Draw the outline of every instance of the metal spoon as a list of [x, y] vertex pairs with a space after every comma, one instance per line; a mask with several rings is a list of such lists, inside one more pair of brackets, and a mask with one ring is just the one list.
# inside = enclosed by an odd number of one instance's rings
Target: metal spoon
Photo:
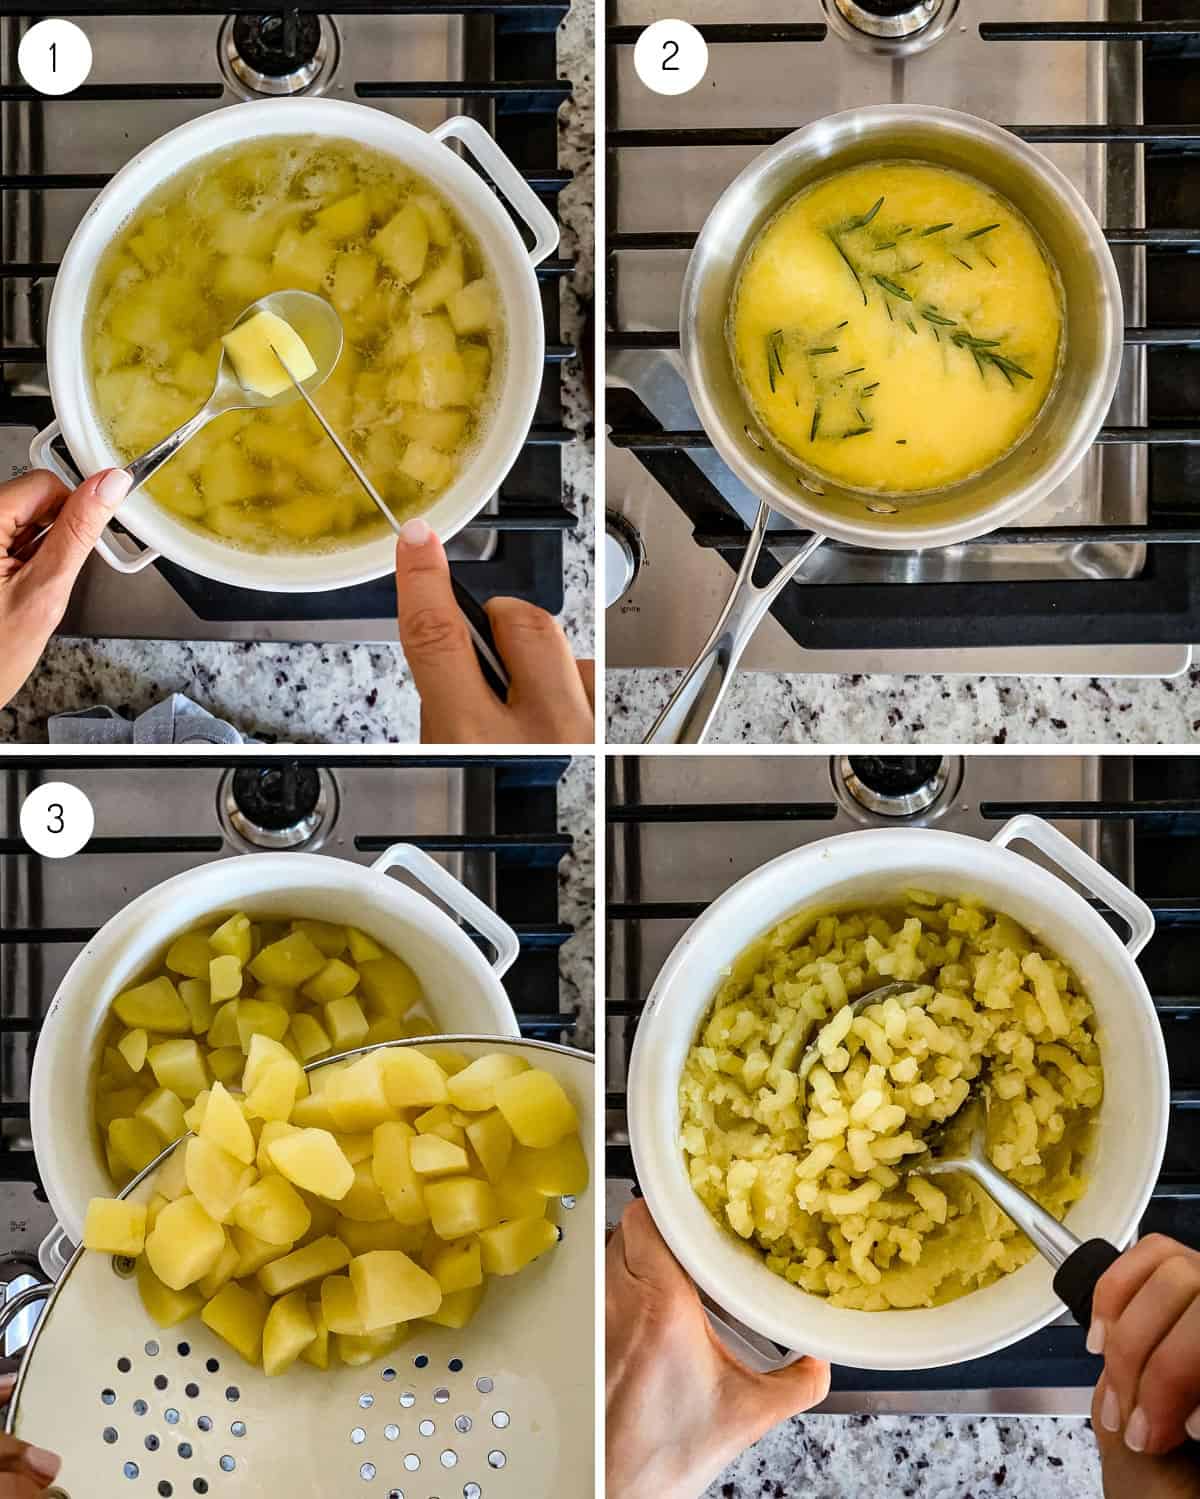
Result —
[[[214, 385], [208, 401], [193, 417], [124, 467], [133, 479], [131, 491], [145, 482], [213, 419], [230, 411], [287, 405], [306, 392], [298, 386], [268, 397], [244, 387], [238, 379], [223, 347]], [[340, 356], [343, 343], [341, 320], [335, 308], [321, 296], [300, 290], [283, 290], [270, 293], [247, 307], [232, 324], [235, 328], [260, 311], [271, 311], [293, 327], [310, 351], [317, 369], [303, 383], [307, 389], [317, 389], [331, 374]], [[25, 540], [9, 555], [17, 559], [27, 554], [51, 530], [52, 522]]]
[[[894, 981], [871, 990], [851, 1001], [849, 1007], [852, 1015], [856, 1015], [871, 1005], [885, 1000], [890, 997], [915, 990], [927, 986], [915, 981]], [[822, 1056], [815, 1038], [806, 1049], [796, 1069], [799, 1078], [802, 1082]], [[818, 1037], [823, 1026], [818, 1031]]]

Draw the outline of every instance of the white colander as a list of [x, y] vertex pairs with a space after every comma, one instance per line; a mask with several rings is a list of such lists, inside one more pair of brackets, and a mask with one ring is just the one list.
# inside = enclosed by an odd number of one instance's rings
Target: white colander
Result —
[[[302, 1363], [273, 1379], [249, 1365], [194, 1317], [164, 1332], [142, 1307], [130, 1261], [82, 1251], [74, 1255], [55, 1286], [41, 1288], [47, 1302], [24, 1355], [6, 1425], [11, 1435], [60, 1453], [63, 1467], [47, 1499], [193, 1499], [197, 1494], [245, 1499], [578, 1499], [593, 1493], [596, 1197], [593, 1192], [557, 1205], [562, 1242], [518, 1275], [492, 1283], [474, 1320], [461, 1332], [421, 1323], [394, 1352], [359, 1368], [314, 1369]], [[504, 1048], [555, 1075], [577, 1107], [584, 1149], [593, 1163], [594, 1059], [581, 1051], [534, 1041], [452, 1036], [393, 1043], [433, 1048], [444, 1044], [473, 1057]], [[153, 1174], [178, 1141], [122, 1194], [142, 1201], [153, 1193]], [[0, 1314], [0, 1332], [15, 1317], [14, 1302]]]

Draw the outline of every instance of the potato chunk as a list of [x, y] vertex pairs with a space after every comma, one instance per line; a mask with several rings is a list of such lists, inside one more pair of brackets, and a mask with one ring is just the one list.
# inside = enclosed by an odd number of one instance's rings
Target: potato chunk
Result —
[[423, 998], [423, 992], [419, 979], [408, 964], [393, 955], [381, 954], [378, 958], [363, 960], [360, 964], [360, 988], [373, 1014], [384, 1014], [400, 1020]]
[[400, 1122], [389, 1122], [376, 1127], [373, 1138], [374, 1148], [372, 1167], [376, 1182], [383, 1193], [392, 1217], [400, 1224], [410, 1225], [428, 1222], [422, 1179], [414, 1169], [411, 1159], [411, 1145], [414, 1135], [410, 1125]]
[[289, 373], [302, 382], [316, 372], [316, 363], [303, 339], [290, 324], [273, 312], [263, 310], [253, 315], [224, 335], [222, 341], [240, 383], [248, 390], [269, 398], [291, 388]]
[[506, 1121], [497, 1109], [492, 1109], [466, 1126], [467, 1137], [489, 1180], [494, 1184], [500, 1180], [508, 1163], [514, 1144], [513, 1134]]
[[360, 1314], [367, 1332], [428, 1315], [439, 1308], [442, 1298], [442, 1291], [436, 1279], [401, 1251], [373, 1251], [351, 1260], [349, 1272]]
[[109, 1254], [135, 1257], [141, 1254], [145, 1245], [147, 1222], [147, 1210], [144, 1205], [120, 1199], [93, 1198], [89, 1203], [85, 1221], [83, 1243], [85, 1248]]
[[505, 1080], [529, 1069], [529, 1064], [523, 1058], [507, 1053], [494, 1053], [477, 1058], [448, 1081], [447, 1090], [450, 1101], [457, 1107], [468, 1112], [485, 1112], [495, 1107], [497, 1085]]
[[309, 1230], [312, 1220], [311, 1212], [295, 1188], [279, 1174], [273, 1174], [249, 1187], [240, 1197], [233, 1211], [233, 1222], [265, 1242], [290, 1246], [303, 1237]]
[[353, 1285], [348, 1275], [330, 1275], [321, 1284], [321, 1310], [323, 1319], [330, 1332], [337, 1334], [362, 1335], [366, 1330]]
[[489, 1184], [472, 1177], [458, 1177], [429, 1182], [425, 1188], [425, 1199], [435, 1234], [442, 1239], [455, 1240], [489, 1227], [500, 1221], [501, 1213], [495, 1192]]
[[211, 999], [215, 1004], [235, 998], [240, 994], [242, 986], [242, 964], [235, 956], [229, 955], [214, 956], [209, 963], [208, 979]]
[[297, 930], [262, 949], [249, 965], [251, 974], [262, 984], [272, 984], [290, 988], [297, 988], [325, 967], [326, 957], [302, 930]]
[[185, 1035], [191, 1032], [191, 1021], [189, 1012], [170, 978], [164, 974], [146, 983], [123, 992], [113, 1002], [112, 1008], [121, 1021], [132, 1029], [140, 1027], [152, 1032]]
[[354, 1167], [348, 1162], [330, 1131], [309, 1128], [275, 1141], [270, 1148], [270, 1157], [277, 1170], [297, 1187], [333, 1201], [341, 1201], [355, 1183]]
[[479, 1239], [472, 1238], [445, 1245], [433, 1255], [428, 1268], [440, 1285], [445, 1295], [480, 1285], [483, 1277]]
[[137, 1263], [137, 1281], [140, 1298], [148, 1314], [159, 1327], [164, 1329], [174, 1326], [199, 1312], [203, 1303], [203, 1298], [198, 1292], [189, 1290], [175, 1290], [165, 1285], [152, 1271], [147, 1258], [143, 1256]]
[[424, 268], [429, 246], [429, 231], [428, 222], [416, 204], [408, 201], [377, 233], [371, 242], [371, 247], [401, 282], [410, 283], [416, 281]]
[[163, 1042], [148, 1049], [147, 1058], [151, 1069], [160, 1086], [169, 1089], [182, 1099], [193, 1100], [208, 1086], [208, 1074], [199, 1044], [193, 1039], [177, 1039]]
[[426, 1320], [433, 1324], [458, 1330], [466, 1326], [475, 1315], [484, 1295], [485, 1283], [478, 1286], [446, 1294], [437, 1312], [427, 1315]]
[[447, 1080], [445, 1074], [434, 1059], [411, 1047], [392, 1049], [381, 1053], [379, 1060], [388, 1099], [393, 1107], [399, 1109], [434, 1106], [443, 1103], [447, 1097]]
[[235, 1207], [241, 1196], [253, 1183], [257, 1174], [254, 1168], [245, 1164], [216, 1145], [202, 1134], [189, 1140], [184, 1148], [186, 1152], [186, 1176], [188, 1188], [215, 1221], [225, 1223], [232, 1221]]
[[350, 1253], [337, 1238], [326, 1236], [269, 1263], [259, 1270], [257, 1278], [262, 1289], [272, 1296], [285, 1294], [315, 1279], [322, 1278], [344, 1268], [350, 1261]]
[[468, 1159], [464, 1148], [436, 1134], [418, 1134], [409, 1143], [409, 1157], [414, 1171], [424, 1177], [429, 1177], [466, 1172]]
[[181, 1291], [203, 1278], [212, 1268], [225, 1248], [226, 1238], [221, 1226], [205, 1210], [197, 1198], [188, 1196], [169, 1203], [159, 1214], [153, 1229], [146, 1238], [145, 1255], [155, 1276], [170, 1290]]
[[543, 1217], [513, 1220], [481, 1230], [478, 1237], [484, 1271], [490, 1275], [506, 1276], [516, 1274], [538, 1256], [558, 1243], [558, 1229]]
[[183, 976], [190, 978], [207, 980], [209, 963], [212, 956], [207, 933], [197, 930], [184, 933], [171, 944], [164, 959], [166, 967]]
[[264, 1328], [268, 1312], [268, 1305], [264, 1298], [234, 1283], [229, 1283], [210, 1301], [205, 1305], [201, 1313], [201, 1320], [215, 1333], [234, 1348], [249, 1364], [256, 1365], [261, 1362]]
[[136, 1074], [144, 1068], [148, 1047], [148, 1034], [144, 1028], [138, 1028], [127, 1032], [117, 1043], [117, 1049], [132, 1073]]
[[497, 1084], [495, 1102], [521, 1145], [544, 1149], [554, 1145], [567, 1134], [578, 1129], [578, 1114], [562, 1087], [552, 1075], [539, 1069], [530, 1069]]
[[250, 918], [243, 913], [237, 913], [231, 916], [216, 929], [207, 940], [213, 954], [237, 957], [239, 964], [244, 965], [249, 962], [252, 950], [252, 932]]
[[540, 1150], [522, 1149], [514, 1164], [518, 1176], [543, 1196], [556, 1197], [579, 1194], [586, 1190], [589, 1180], [588, 1162], [582, 1143], [576, 1134], [566, 1136], [553, 1146]]
[[227, 1091], [220, 1082], [216, 1082], [211, 1091], [199, 1135], [247, 1166], [256, 1159], [254, 1137], [241, 1106]]
[[317, 1329], [304, 1292], [296, 1291], [276, 1301], [268, 1312], [263, 1330], [262, 1341], [263, 1368], [268, 1376], [278, 1375], [290, 1367], [316, 1338]]
[[366, 1132], [395, 1117], [395, 1110], [386, 1091], [381, 1055], [374, 1053], [363, 1057], [340, 1070], [331, 1078], [325, 1090], [325, 1097], [338, 1130], [350, 1133]]

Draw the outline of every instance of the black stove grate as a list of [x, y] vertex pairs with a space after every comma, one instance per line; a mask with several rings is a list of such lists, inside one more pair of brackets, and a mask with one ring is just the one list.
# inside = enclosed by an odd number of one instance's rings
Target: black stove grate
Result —
[[[495, 888], [494, 909], [516, 930], [522, 951], [503, 980], [524, 1036], [569, 1043], [577, 1027], [577, 1015], [560, 1011], [559, 952], [574, 930], [559, 920], [559, 863], [574, 845], [571, 835], [559, 831], [558, 784], [570, 761], [564, 758], [367, 756], [305, 757], [301, 763], [280, 757], [138, 756], [101, 755], [76, 758], [9, 756], [0, 763], [0, 805], [5, 831], [15, 828], [20, 802], [36, 782], [104, 771], [119, 787], [120, 777], [189, 770], [216, 783], [227, 767], [283, 769], [294, 764], [383, 777], [435, 769], [464, 773], [467, 814], [463, 832], [415, 835], [400, 824], [369, 832], [355, 830], [344, 851], [362, 862], [396, 842], [410, 842], [433, 854], [463, 854], [466, 883]], [[99, 928], [95, 926], [15, 926], [9, 909], [0, 909], [0, 1124], [0, 1181], [39, 1180], [29, 1140], [28, 1068], [34, 1048], [16, 1058], [12, 1040], [39, 1034], [55, 986], [43, 973], [38, 950], [51, 944], [68, 963]], [[163, 876], [139, 877], [128, 856], [179, 855], [238, 857], [220, 833], [197, 833], [166, 837], [140, 833], [94, 838], [75, 859], [60, 861], [36, 856], [20, 836], [0, 836], [0, 885], [18, 860], [31, 861], [43, 892], [56, 880], [81, 880], [79, 859], [92, 889], [110, 889], [112, 915]], [[10, 1014], [14, 999], [25, 1014]], [[483, 938], [467, 932], [486, 952]]]
[[[1147, 19], [1137, 22], [978, 22], [983, 40], [1038, 43], [1092, 41], [1144, 46], [1143, 98], [1160, 122], [1143, 125], [1008, 125], [1027, 142], [1143, 143], [1147, 167], [1146, 228], [1117, 226], [1104, 230], [1110, 244], [1146, 246], [1149, 308], [1165, 320], [1126, 329], [1126, 342], [1147, 347], [1150, 420], [1146, 427], [1104, 427], [1100, 443], [1147, 446], [1151, 463], [1148, 525], [1004, 528], [983, 539], [996, 546], [1138, 542], [1148, 548], [1141, 574], [1129, 579], [867, 584], [811, 583], [785, 590], [771, 610], [798, 643], [808, 649], [893, 649], [897, 609], [903, 608], [906, 643], [913, 649], [1063, 645], [1193, 643], [1200, 625], [1200, 455], [1200, 390], [1193, 390], [1200, 370], [1200, 298], [1188, 288], [1197, 281], [1189, 253], [1200, 245], [1200, 229], [1180, 226], [1200, 222], [1200, 180], [1193, 158], [1200, 135], [1200, 20], [1153, 19], [1161, 0], [1146, 0]], [[718, 551], [735, 571], [746, 546], [747, 528], [713, 485], [685, 456], [687, 450], [712, 446], [704, 431], [664, 430], [632, 391], [609, 390], [610, 442], [633, 451], [691, 520], [696, 544]], [[771, 145], [796, 127], [607, 130], [610, 184], [618, 181], [620, 149]], [[610, 325], [614, 322], [617, 251], [690, 250], [695, 233], [622, 231], [614, 220], [616, 193], [609, 190]], [[710, 43], [807, 43], [825, 40], [824, 24], [701, 26]], [[614, 351], [678, 349], [679, 329], [628, 331], [610, 326], [608, 347]], [[635, 44], [640, 26], [615, 26], [606, 35], [611, 48]], [[761, 582], [779, 570], [768, 551], [758, 569]], [[788, 544], [802, 544], [805, 533], [788, 532]], [[609, 99], [618, 98], [611, 66]]]
[[[980, 803], [981, 816], [998, 824], [1024, 811], [1055, 820], [1132, 824], [1136, 889], [1156, 914], [1157, 932], [1138, 960], [1163, 1028], [1171, 1074], [1171, 1117], [1164, 1163], [1141, 1232], [1163, 1232], [1200, 1249], [1200, 996], [1196, 979], [1200, 969], [1200, 759], [1146, 756], [1133, 760], [1133, 795], [1125, 801]], [[834, 1387], [840, 1391], [927, 1391], [961, 1389], [1081, 1388], [1095, 1383], [1101, 1363], [1086, 1353], [1083, 1328], [1053, 1325], [999, 1354], [938, 1370], [878, 1372], [838, 1368]], [[770, 818], [809, 822], [831, 821], [838, 810], [833, 803], [740, 805], [622, 804], [610, 773], [608, 822], [619, 838], [633, 824], [710, 822], [717, 812], [723, 824]], [[637, 949], [639, 928], [646, 922], [693, 920], [707, 908], [708, 900], [648, 901], [641, 898], [636, 840], [626, 845], [625, 879], [629, 898], [606, 906], [611, 948], [620, 936], [629, 952]], [[647, 996], [630, 994], [609, 997], [605, 1013], [618, 1019], [626, 1058]], [[610, 1179], [634, 1180], [633, 1156], [627, 1143], [608, 1144], [605, 1169]], [[612, 1088], [605, 1099], [610, 1131], [624, 1136], [626, 1093]]]
[[[463, 100], [463, 110], [480, 118], [552, 211], [573, 174], [557, 166], [558, 108], [571, 94], [571, 84], [557, 77], [556, 30], [571, 0], [361, 0], [312, 3], [288, 5], [285, 19], [311, 11], [338, 18], [351, 27], [356, 15], [439, 16], [463, 17], [467, 77], [451, 80], [355, 80], [352, 93], [361, 102], [409, 99]], [[554, 256], [537, 268], [547, 340], [543, 383], [529, 439], [497, 495], [495, 513], [478, 516], [465, 529], [475, 533], [496, 532], [496, 547], [486, 559], [455, 562], [464, 580], [483, 598], [501, 593], [524, 597], [557, 614], [563, 606], [563, 535], [579, 518], [563, 503], [561, 448], [575, 437], [564, 423], [561, 368], [577, 351], [561, 341], [558, 283], [573, 272], [573, 262]], [[168, 562], [155, 564], [200, 619], [210, 621], [389, 619], [396, 610], [394, 581], [387, 578], [353, 588], [312, 595], [275, 595], [215, 585]], [[221, 83], [164, 83], [123, 84], [88, 83], [66, 97], [46, 97], [16, 82], [0, 86], [0, 105], [61, 109], [97, 100], [137, 103], [144, 100], [235, 101]], [[54, 418], [50, 399], [14, 393], [4, 379], [4, 365], [43, 364], [46, 351], [40, 343], [13, 343], [0, 312], [0, 427], [42, 429]], [[211, 0], [176, 0], [167, 16], [158, 0], [76, 0], [68, 12], [77, 17], [145, 16], [166, 27], [177, 16], [263, 14], [264, 6]], [[95, 194], [112, 174], [54, 171], [0, 174], [0, 195], [79, 191]], [[50, 279], [56, 274], [57, 262], [5, 260], [0, 254], [0, 281]], [[64, 13], [43, 0], [25, 0], [3, 13], [28, 18]], [[218, 74], [214, 29], [213, 72]]]

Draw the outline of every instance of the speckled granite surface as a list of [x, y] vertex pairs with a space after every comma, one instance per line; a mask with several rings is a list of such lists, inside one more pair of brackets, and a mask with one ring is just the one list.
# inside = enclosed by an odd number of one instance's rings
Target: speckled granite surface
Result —
[[[415, 742], [419, 733], [419, 703], [398, 646], [279, 644], [54, 639], [36, 672], [6, 710], [0, 711], [0, 741], [45, 742], [48, 716], [102, 702], [132, 715], [142, 711], [175, 690], [182, 692], [253, 737], [278, 742], [315, 743]], [[579, 342], [583, 305], [591, 295], [593, 268], [593, 6], [580, 0], [565, 19], [559, 35], [559, 72], [576, 86], [559, 117], [559, 161], [576, 175], [559, 199], [564, 232], [560, 253], [578, 263], [574, 287], [564, 281], [562, 290], [563, 340]], [[564, 503], [579, 515], [579, 525], [565, 537], [565, 600], [562, 621], [578, 657], [594, 655], [592, 411], [578, 360], [564, 372], [565, 422], [578, 438], [563, 450]]]
[[[1059, 678], [811, 675], [746, 672], [737, 675], [708, 742], [778, 744], [804, 743], [937, 744], [1099, 743], [1192, 744], [1200, 733], [1200, 668], [1170, 680]], [[677, 671], [637, 669], [607, 672], [608, 739], [614, 743], [640, 743], [683, 673]]]
[[991, 1494], [1007, 1499], [1099, 1499], [1102, 1491], [1096, 1446], [1087, 1423], [1077, 1420], [1046, 1418], [1031, 1419], [864, 1416], [800, 1417], [781, 1426], [749, 1450], [712, 1485], [704, 1499], [876, 1499], [982, 1499]]
[[575, 757], [562, 778], [558, 796], [559, 828], [573, 837], [573, 848], [559, 866], [559, 920], [574, 927], [574, 935], [559, 952], [560, 996], [562, 1009], [575, 1012], [579, 1023], [569, 1043], [587, 1051], [594, 1048], [595, 974], [595, 761], [589, 757]]

